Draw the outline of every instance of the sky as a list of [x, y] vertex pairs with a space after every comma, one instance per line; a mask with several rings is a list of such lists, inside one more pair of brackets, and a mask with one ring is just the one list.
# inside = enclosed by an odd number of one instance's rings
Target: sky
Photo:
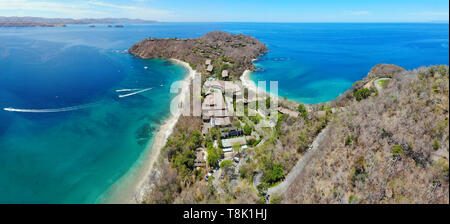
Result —
[[449, 0], [443, 0], [171, 0], [170, 0], [0, 0], [0, 16], [32, 16], [54, 18], [103, 18], [107, 17], [120, 18], [135, 18], [153, 20], [164, 22], [436, 22], [449, 21]]

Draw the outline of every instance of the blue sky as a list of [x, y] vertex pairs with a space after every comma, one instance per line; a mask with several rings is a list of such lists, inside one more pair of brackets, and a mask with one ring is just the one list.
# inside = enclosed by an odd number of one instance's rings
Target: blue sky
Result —
[[416, 22], [449, 21], [449, 0], [307, 0], [180, 0], [55, 0], [0, 0], [0, 16], [32, 16], [47, 17], [80, 18], [122, 17], [148, 19], [170, 22], [285, 22]]

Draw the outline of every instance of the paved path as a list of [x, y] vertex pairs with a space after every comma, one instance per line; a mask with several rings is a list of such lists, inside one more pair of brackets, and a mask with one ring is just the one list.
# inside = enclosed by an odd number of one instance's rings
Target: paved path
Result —
[[284, 194], [284, 193], [295, 180], [296, 178], [302, 171], [311, 158], [316, 154], [319, 144], [322, 140], [326, 134], [328, 130], [328, 127], [327, 127], [321, 131], [312, 144], [312, 148], [305, 153], [299, 160], [295, 166], [292, 169], [283, 182], [276, 186], [268, 189], [268, 195], [280, 195]]
[[254, 188], [256, 192], [258, 192], [257, 187], [260, 183], [261, 185], [261, 182], [262, 172], [259, 172], [255, 174], [253, 178], [253, 183], [252, 183]]

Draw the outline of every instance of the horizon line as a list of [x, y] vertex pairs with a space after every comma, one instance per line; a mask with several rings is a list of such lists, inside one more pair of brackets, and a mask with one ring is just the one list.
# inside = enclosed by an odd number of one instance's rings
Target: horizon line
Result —
[[154, 19], [133, 18], [129, 17], [87, 17], [83, 18], [63, 17], [52, 17], [30, 16], [0, 16], [0, 18], [28, 18], [26, 17], [32, 18], [55, 19], [71, 19], [75, 20], [98, 19], [121, 19], [140, 20], [156, 22], [163, 23], [450, 23], [450, 20], [441, 20], [419, 21], [162, 21]]

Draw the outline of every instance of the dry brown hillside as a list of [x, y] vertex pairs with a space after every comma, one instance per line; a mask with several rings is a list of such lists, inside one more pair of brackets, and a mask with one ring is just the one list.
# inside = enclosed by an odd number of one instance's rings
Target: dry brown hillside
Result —
[[435, 66], [427, 68], [423, 67], [413, 71], [393, 70], [392, 74], [381, 74], [376, 77], [391, 76], [391, 80], [386, 82], [382, 90], [371, 93], [372, 95], [358, 102], [350, 94], [358, 90], [354, 89], [330, 104], [344, 106], [342, 111], [334, 114], [329, 124], [328, 137], [320, 144], [318, 156], [312, 159], [281, 200], [285, 203], [449, 203], [449, 94], [449, 74], [447, 66]]

